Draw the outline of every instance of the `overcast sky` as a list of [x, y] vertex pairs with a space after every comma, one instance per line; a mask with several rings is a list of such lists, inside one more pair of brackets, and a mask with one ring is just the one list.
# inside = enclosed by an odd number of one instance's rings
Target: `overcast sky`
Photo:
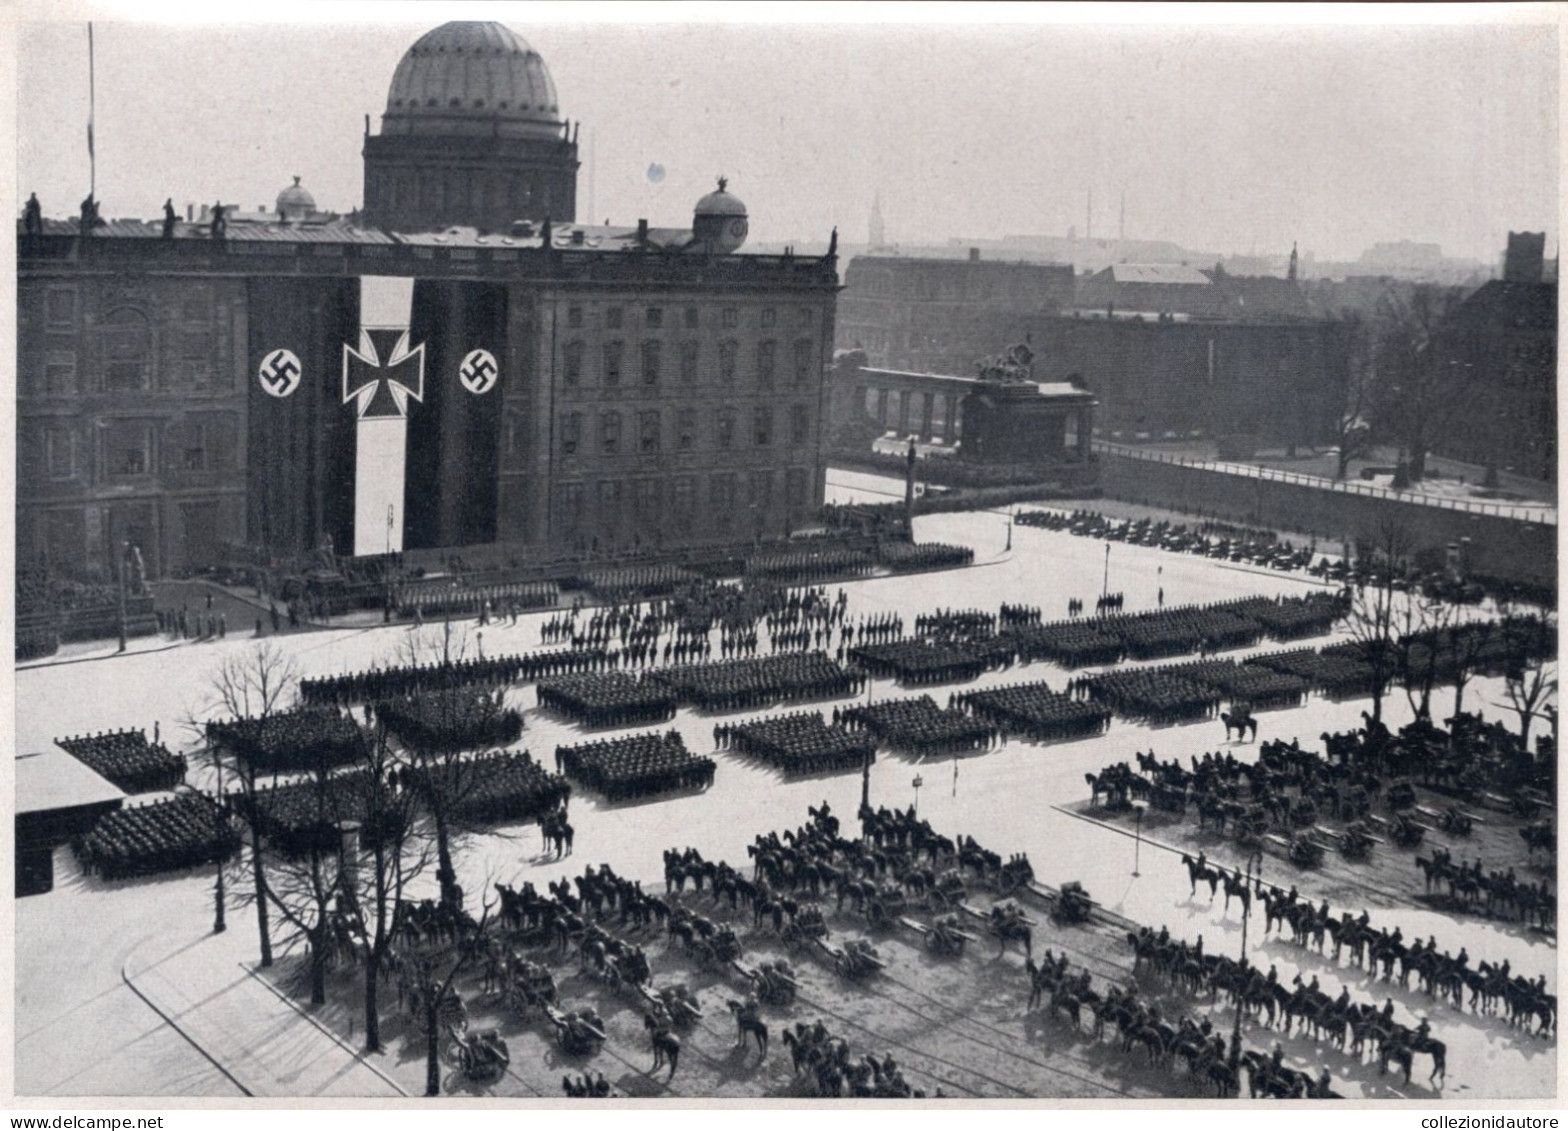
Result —
[[[98, 193], [106, 216], [158, 216], [164, 199], [258, 205], [299, 175], [322, 207], [346, 211], [361, 203], [363, 115], [377, 129], [396, 62], [420, 33], [450, 17], [500, 18], [544, 56], [566, 117], [582, 123], [579, 216], [621, 223], [687, 224], [692, 202], [723, 172], [750, 210], [754, 241], [821, 240], [835, 224], [848, 242], [864, 242], [871, 199], [880, 192], [890, 240], [907, 244], [1086, 228], [1086, 197], [1093, 191], [1095, 235], [1115, 235], [1124, 191], [1127, 234], [1226, 253], [1287, 252], [1293, 240], [1320, 258], [1354, 258], [1377, 240], [1438, 241], [1448, 254], [1494, 261], [1509, 229], [1547, 230], [1556, 247], [1558, 207], [1558, 32], [1543, 9], [1490, 8], [1468, 18], [1525, 22], [1436, 26], [1084, 26], [1080, 24], [898, 24], [911, 5], [871, 10], [869, 24], [721, 23], [735, 6], [689, 10], [683, 23], [583, 23], [584, 9], [521, 5], [385, 7], [364, 23], [365, 8], [246, 6], [246, 17], [292, 23], [152, 25], [152, 8], [123, 4], [95, 15]], [[87, 192], [88, 75], [85, 22], [24, 25], [18, 32], [18, 188], [39, 193], [47, 215], [68, 215]], [[646, 176], [655, 161], [668, 171], [659, 185]], [[225, 6], [207, 3], [194, 11], [209, 20]]]

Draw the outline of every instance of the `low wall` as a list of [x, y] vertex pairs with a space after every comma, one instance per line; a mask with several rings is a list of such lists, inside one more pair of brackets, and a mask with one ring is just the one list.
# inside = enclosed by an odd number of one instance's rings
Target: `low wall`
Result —
[[1216, 470], [1141, 459], [1101, 452], [1099, 467], [1105, 496], [1236, 522], [1296, 531], [1334, 545], [1373, 531], [1389, 520], [1408, 530], [1420, 550], [1439, 550], [1463, 538], [1471, 539], [1466, 569], [1477, 574], [1536, 585], [1555, 585], [1557, 570], [1557, 529], [1556, 525], [1448, 509], [1398, 500], [1321, 489], [1302, 484], [1230, 474]]

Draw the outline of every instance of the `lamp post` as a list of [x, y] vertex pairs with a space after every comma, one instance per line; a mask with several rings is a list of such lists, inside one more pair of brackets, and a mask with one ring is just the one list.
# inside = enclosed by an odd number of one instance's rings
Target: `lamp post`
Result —
[[[1251, 898], [1255, 882], [1261, 877], [1262, 852], [1255, 851], [1249, 857], [1246, 864], [1246, 887], [1247, 897], [1243, 903], [1243, 916], [1241, 946], [1241, 961], [1243, 978], [1246, 974], [1247, 930], [1250, 913]], [[1238, 1000], [1233, 1029], [1230, 1053], [1230, 1067], [1234, 1071], [1238, 1068], [1240, 1057], [1240, 1032], [1242, 1011]]]
[[912, 815], [918, 815], [918, 799], [919, 791], [923, 783], [923, 777], [917, 775], [913, 780], [912, 784], [914, 791], [914, 803], [912, 809]]
[[[862, 818], [870, 814], [869, 795], [869, 788], [871, 764], [874, 758], [874, 747], [868, 746], [863, 760], [862, 773], [862, 794], [860, 810]], [[866, 680], [867, 700], [865, 705], [870, 706], [873, 683], [871, 675], [868, 671], [865, 676]]]
[[127, 603], [125, 569], [130, 546], [129, 541], [124, 541], [117, 556], [118, 604], [118, 651], [123, 654], [127, 649]]
[[1102, 589], [1102, 597], [1108, 596], [1108, 586], [1109, 566], [1111, 550], [1111, 545], [1108, 539], [1106, 546], [1105, 555], [1104, 578]]
[[1135, 861], [1132, 875], [1135, 879], [1140, 877], [1141, 833], [1141, 824], [1146, 806], [1144, 802], [1133, 802], [1135, 814]]

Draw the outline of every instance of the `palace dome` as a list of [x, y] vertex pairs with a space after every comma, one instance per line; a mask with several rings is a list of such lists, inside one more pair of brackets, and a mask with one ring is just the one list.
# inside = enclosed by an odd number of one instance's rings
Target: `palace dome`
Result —
[[522, 38], [498, 22], [450, 21], [421, 36], [407, 51], [393, 74], [381, 133], [433, 136], [535, 137], [560, 138], [563, 131], [554, 84], [542, 57]]
[[282, 190], [277, 196], [275, 211], [287, 221], [304, 220], [317, 209], [312, 194], [301, 185], [301, 178], [295, 175], [292, 185]]

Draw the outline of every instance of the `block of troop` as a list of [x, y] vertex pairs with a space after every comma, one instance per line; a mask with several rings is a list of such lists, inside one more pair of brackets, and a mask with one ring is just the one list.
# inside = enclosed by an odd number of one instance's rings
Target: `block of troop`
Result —
[[[561, 120], [544, 60], [500, 24], [450, 23], [412, 46], [393, 79], [380, 135], [367, 134], [365, 208], [346, 216], [322, 210], [299, 182], [280, 193], [275, 211], [206, 206], [154, 220], [55, 218], [44, 201], [19, 229], [19, 557], [64, 572], [112, 576], [114, 546], [136, 544], [153, 578], [219, 564], [237, 547], [275, 559], [501, 544], [516, 560], [780, 540], [822, 505], [821, 403], [838, 286], [836, 255], [746, 254], [747, 207], [721, 183], [669, 227], [575, 223], [576, 132]], [[546, 95], [469, 102], [473, 91], [514, 88]]]

